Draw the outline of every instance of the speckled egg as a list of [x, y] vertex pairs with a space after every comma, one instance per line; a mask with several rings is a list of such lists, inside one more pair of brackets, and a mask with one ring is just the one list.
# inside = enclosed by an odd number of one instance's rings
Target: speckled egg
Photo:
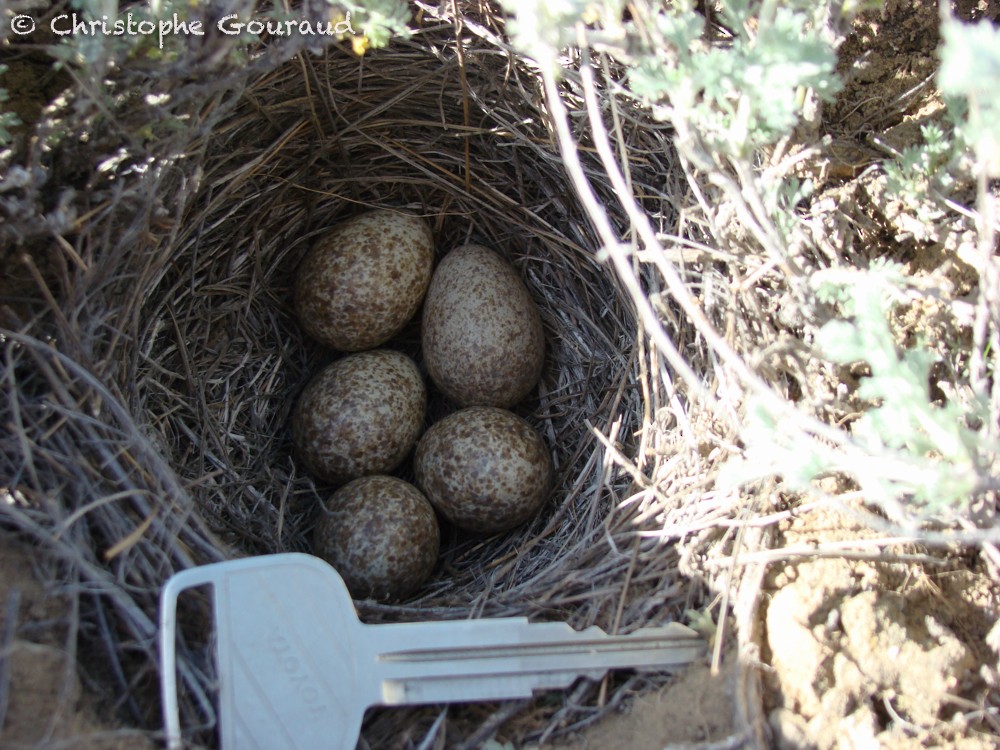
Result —
[[330, 563], [340, 573], [354, 598], [371, 598], [388, 601], [402, 599], [417, 590], [432, 573], [439, 552], [440, 534], [437, 519], [430, 503], [415, 487], [398, 478], [377, 475], [355, 479], [330, 496], [314, 530], [313, 543], [315, 554]]
[[415, 363], [402, 353], [389, 350], [375, 350], [345, 356], [326, 367], [309, 382], [296, 404], [292, 421], [293, 439], [297, 454], [316, 477], [331, 483], [341, 483], [360, 476], [389, 472], [399, 464], [413, 447], [422, 430], [427, 400], [426, 387]]
[[471, 244], [456, 248], [445, 256], [434, 273], [424, 304], [422, 323], [422, 343], [424, 357], [430, 378], [452, 400], [460, 406], [483, 405], [510, 407], [524, 399], [539, 381], [544, 359], [544, 332], [538, 308], [515, 269], [495, 252], [482, 246]]
[[376, 210], [349, 219], [318, 240], [302, 260], [294, 284], [294, 305], [299, 322], [307, 334], [324, 345], [343, 351], [360, 351], [377, 347], [399, 332], [416, 313], [427, 291], [433, 269], [433, 239], [427, 223], [419, 217], [391, 210]]
[[526, 521], [539, 511], [550, 491], [553, 471], [551, 457], [541, 436], [523, 419], [508, 411], [493, 407], [471, 407], [454, 413], [434, 424], [419, 441], [415, 455], [415, 468], [417, 484], [440, 514], [459, 527], [480, 533], [494, 533], [508, 530]]

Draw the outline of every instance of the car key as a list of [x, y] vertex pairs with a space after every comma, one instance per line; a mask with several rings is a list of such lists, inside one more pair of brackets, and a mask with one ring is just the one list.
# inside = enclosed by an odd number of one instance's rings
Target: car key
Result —
[[641, 629], [625, 636], [609, 636], [595, 626], [579, 632], [564, 623], [529, 623], [525, 617], [380, 624], [361, 623], [345, 583], [330, 565], [311, 555], [292, 553], [242, 559], [190, 569], [176, 574], [167, 582], [161, 597], [161, 678], [168, 749], [182, 748], [178, 706], [175, 645], [177, 596], [187, 588], [212, 584], [217, 641], [219, 732], [222, 749], [355, 750], [365, 712], [368, 707], [526, 698], [536, 690], [569, 687], [578, 677], [599, 678], [612, 668], [671, 671], [704, 655], [704, 641], [692, 630], [680, 624]]

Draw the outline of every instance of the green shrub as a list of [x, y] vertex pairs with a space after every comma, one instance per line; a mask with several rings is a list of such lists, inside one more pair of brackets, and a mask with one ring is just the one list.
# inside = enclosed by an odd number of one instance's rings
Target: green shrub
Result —
[[[986, 378], [967, 372], [955, 392], [964, 395], [935, 402], [929, 387], [934, 354], [923, 342], [900, 349], [890, 321], [894, 307], [915, 290], [900, 266], [878, 262], [866, 269], [845, 267], [840, 248], [821, 250], [807, 212], [799, 210], [812, 195], [812, 183], [789, 168], [761, 168], [762, 162], [797, 138], [808, 150], [810, 131], [797, 126], [814, 116], [816, 104], [831, 99], [842, 87], [835, 70], [842, 23], [863, 8], [860, 3], [790, 1], [719, 0], [711, 28], [693, 1], [632, 3], [627, 21], [620, 2], [504, 0], [513, 18], [509, 29], [520, 49], [552, 74], [573, 57], [565, 49], [582, 46], [622, 65], [620, 94], [630, 96], [673, 126], [675, 145], [707, 205], [726, 205], [741, 229], [708, 224], [718, 245], [741, 258], [763, 253], [777, 270], [767, 283], [791, 288], [789, 299], [801, 308], [803, 342], [828, 363], [824, 369], [865, 362], [869, 370], [855, 395], [865, 404], [863, 414], [843, 425], [826, 424], [799, 405], [762, 391], [749, 368], [737, 368], [745, 380], [744, 419], [738, 430], [745, 450], [723, 471], [725, 484], [779, 475], [790, 489], [812, 491], [815, 479], [832, 473], [852, 478], [866, 501], [881, 506], [892, 519], [908, 525], [968, 516], [975, 497], [995, 485], [990, 475], [998, 447], [983, 426], [997, 417], [984, 391]], [[939, 87], [948, 100], [953, 125], [924, 125], [923, 140], [884, 165], [887, 199], [899, 201], [932, 238], [938, 223], [954, 219], [955, 205], [949, 196], [971, 173], [979, 178], [979, 216], [997, 217], [983, 177], [1000, 171], [1000, 32], [988, 24], [968, 26], [944, 20]], [[980, 293], [1000, 300], [996, 274], [983, 277]], [[979, 220], [982, 250], [992, 247], [993, 220]], [[993, 361], [998, 345], [988, 352], [982, 332], [976, 338], [982, 359]], [[663, 252], [645, 236], [646, 254]], [[965, 351], [957, 360], [976, 360]], [[657, 268], [670, 265], [660, 256]]]
[[838, 315], [818, 329], [815, 342], [817, 353], [829, 361], [841, 365], [867, 364], [868, 373], [860, 378], [856, 397], [868, 405], [836, 442], [788, 429], [781, 416], [753, 398], [748, 405], [744, 437], [746, 452], [727, 467], [725, 482], [733, 484], [779, 475], [790, 490], [809, 492], [816, 478], [837, 474], [852, 478], [865, 500], [882, 508], [897, 522], [949, 520], [967, 511], [974, 496], [989, 484], [989, 459], [997, 447], [971, 427], [986, 420], [985, 402], [975, 398], [935, 403], [930, 390], [933, 353], [923, 342], [901, 351], [890, 323], [890, 313], [896, 306], [909, 301], [910, 280], [896, 263], [876, 263], [869, 269], [834, 269], [816, 272], [812, 277], [817, 299], [834, 307]]

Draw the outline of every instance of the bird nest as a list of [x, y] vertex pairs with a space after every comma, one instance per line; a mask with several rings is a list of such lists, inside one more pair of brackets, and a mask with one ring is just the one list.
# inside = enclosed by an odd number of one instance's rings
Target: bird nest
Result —
[[[427, 6], [414, 35], [358, 58], [346, 42], [317, 51], [259, 48], [241, 69], [195, 84], [179, 75], [140, 84], [108, 133], [85, 107], [70, 143], [54, 159], [77, 189], [20, 238], [47, 304], [21, 311], [4, 333], [3, 474], [8, 482], [0, 522], [39, 543], [80, 597], [81, 660], [138, 727], [159, 727], [156, 640], [158, 593], [170, 574], [190, 566], [243, 556], [310, 549], [309, 533], [329, 489], [309, 477], [291, 450], [290, 412], [306, 380], [336, 355], [306, 339], [293, 316], [291, 289], [296, 266], [311, 242], [341, 220], [373, 208], [399, 208], [421, 216], [432, 226], [438, 257], [463, 242], [486, 244], [512, 261], [541, 309], [547, 340], [547, 362], [537, 393], [519, 409], [552, 448], [557, 485], [540, 516], [512, 532], [485, 538], [446, 529], [435, 574], [415, 598], [396, 604], [357, 601], [362, 620], [376, 622], [519, 615], [620, 632], [680, 619], [686, 609], [704, 605], [705, 589], [681, 572], [715, 505], [706, 479], [716, 464], [710, 437], [700, 444], [689, 436], [714, 431], [711, 415], [673, 407], [686, 399], [637, 314], [637, 293], [651, 299], [694, 372], [710, 372], [706, 346], [672, 309], [646, 265], [627, 258], [633, 277], [611, 266], [587, 207], [567, 176], [538, 71], [506, 45], [502, 19], [487, 11], [443, 17]], [[625, 673], [535, 702], [377, 710], [368, 715], [363, 736], [370, 747], [401, 747], [447, 732], [447, 747], [474, 747], [499, 729], [504, 737], [538, 742], [580, 728], [664, 677]], [[614, 99], [608, 87], [604, 114], [616, 129], [621, 159], [649, 217], [672, 232], [684, 178], [664, 129], [637, 108]], [[580, 84], [569, 65], [560, 93], [588, 181], [621, 238], [632, 228], [593, 149]], [[213, 743], [211, 684], [211, 652], [192, 643], [182, 652], [182, 718], [196, 742]], [[412, 325], [391, 343], [419, 358], [419, 334]], [[682, 522], [691, 530], [684, 545], [665, 544], [664, 528]], [[683, 441], [671, 432], [680, 414], [698, 423]], [[52, 218], [62, 209], [70, 214], [52, 251]], [[115, 153], [107, 144], [127, 131], [133, 136]]]

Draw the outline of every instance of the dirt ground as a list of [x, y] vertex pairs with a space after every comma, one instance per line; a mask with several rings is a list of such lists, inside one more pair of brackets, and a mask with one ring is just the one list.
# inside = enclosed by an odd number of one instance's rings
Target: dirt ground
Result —
[[662, 750], [666, 747], [680, 748], [721, 741], [734, 736], [735, 696], [735, 654], [731, 654], [726, 667], [714, 677], [708, 664], [694, 664], [682, 672], [669, 684], [654, 692], [638, 696], [622, 710], [605, 718], [578, 736], [548, 745], [555, 750], [606, 750], [610, 748], [625, 748], [629, 750]]
[[[776, 747], [800, 750], [948, 747], [970, 750], [996, 748], [1000, 742], [1000, 715], [986, 697], [999, 689], [1000, 592], [978, 556], [962, 549], [937, 553], [908, 549], [927, 556], [927, 561], [900, 561], [887, 552], [878, 559], [803, 556], [769, 566], [761, 598], [764, 709]], [[969, 293], [974, 278], [961, 256], [961, 243], [905, 238], [906, 228], [879, 199], [878, 170], [868, 169], [887, 156], [884, 146], [900, 149], [919, 138], [919, 125], [939, 117], [943, 108], [928, 80], [936, 66], [938, 7], [929, 0], [888, 0], [885, 9], [859, 17], [839, 54], [847, 88], [825, 114], [821, 126], [830, 137], [823, 193], [868, 231], [873, 255], [885, 253], [909, 263], [914, 274], [948, 263], [953, 269], [957, 295]], [[38, 583], [36, 554], [0, 534], [0, 746], [6, 748], [65, 747], [108, 750], [154, 746], [143, 734], [115, 727], [89, 697], [86, 678], [74, 669], [72, 611], [65, 596]], [[734, 734], [733, 656], [721, 675], [713, 677], [706, 665], [695, 665], [659, 691], [641, 695], [588, 730], [549, 746], [566, 750], [597, 748], [648, 750], [723, 742]], [[846, 514], [827, 512], [796, 516], [776, 530], [775, 548], [872, 536]], [[960, 0], [957, 10], [967, 19], [1000, 17], [995, 2]], [[34, 89], [18, 92], [16, 77], [5, 82], [28, 119], [41, 106]], [[18, 294], [28, 282], [17, 278]]]
[[[765, 583], [766, 607], [767, 709], [778, 747], [855, 748], [865, 747], [910, 748], [933, 746], [985, 748], [996, 747], [996, 721], [982, 721], [986, 692], [997, 687], [996, 652], [988, 645], [996, 636], [997, 591], [990, 578], [972, 558], [933, 558], [927, 563], [897, 561], [888, 553], [875, 560], [805, 559], [796, 564], [773, 568]], [[827, 512], [796, 520], [780, 530], [780, 542], [787, 546], [876, 537], [875, 533], [856, 524], [848, 514]]]

